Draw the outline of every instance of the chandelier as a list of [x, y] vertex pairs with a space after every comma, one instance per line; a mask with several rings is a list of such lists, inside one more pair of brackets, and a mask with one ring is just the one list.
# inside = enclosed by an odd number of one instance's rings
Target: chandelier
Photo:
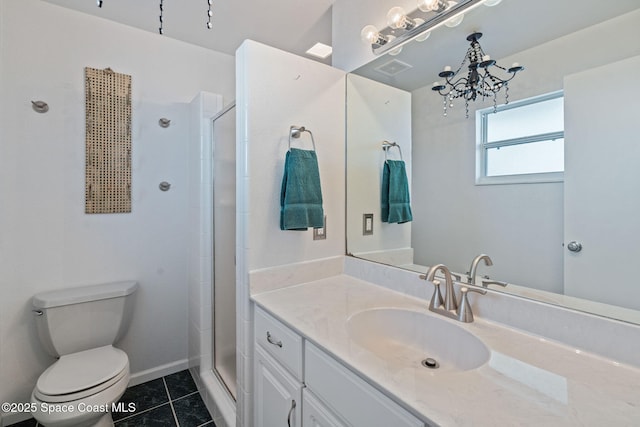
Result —
[[[476, 32], [467, 37], [470, 45], [460, 67], [454, 72], [450, 66], [445, 66], [443, 71], [438, 74], [445, 82], [435, 82], [431, 89], [443, 96], [444, 116], [448, 115], [446, 110], [453, 107], [453, 99], [463, 98], [465, 102], [466, 117], [469, 118], [469, 102], [476, 101], [479, 97], [483, 100], [487, 98], [493, 98], [494, 112], [497, 108], [497, 95], [504, 87], [505, 93], [505, 104], [508, 104], [508, 82], [514, 78], [516, 74], [525, 68], [514, 62], [511, 67], [507, 69], [499, 65], [484, 52], [478, 40], [482, 37], [482, 33]], [[501, 70], [504, 77], [496, 75], [497, 68]], [[460, 74], [466, 71], [466, 75]]]

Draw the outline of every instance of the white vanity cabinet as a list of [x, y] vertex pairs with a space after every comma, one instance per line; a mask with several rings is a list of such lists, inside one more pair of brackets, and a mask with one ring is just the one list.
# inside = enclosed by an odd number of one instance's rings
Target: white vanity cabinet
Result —
[[254, 427], [390, 427], [425, 427], [424, 423], [312, 343], [304, 339], [260, 308], [256, 307], [254, 321], [255, 342], [254, 377]]

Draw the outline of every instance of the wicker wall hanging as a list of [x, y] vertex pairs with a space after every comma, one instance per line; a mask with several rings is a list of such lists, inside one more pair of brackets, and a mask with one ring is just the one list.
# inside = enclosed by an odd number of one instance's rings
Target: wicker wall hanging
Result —
[[109, 68], [102, 70], [85, 67], [86, 125], [86, 168], [85, 213], [120, 213], [131, 212], [131, 76], [114, 72]]

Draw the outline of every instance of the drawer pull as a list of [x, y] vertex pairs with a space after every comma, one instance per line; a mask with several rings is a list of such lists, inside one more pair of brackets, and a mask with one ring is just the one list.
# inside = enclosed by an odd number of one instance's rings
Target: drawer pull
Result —
[[[268, 330], [266, 334], [267, 340], [268, 342], [273, 345], [277, 346], [281, 348], [283, 347], [282, 341], [275, 341], [269, 331]], [[295, 407], [295, 404], [294, 405]]]
[[296, 407], [296, 403], [295, 400], [292, 400], [291, 405], [291, 407], [289, 411], [287, 419], [287, 423], [288, 427], [291, 427], [291, 416]]

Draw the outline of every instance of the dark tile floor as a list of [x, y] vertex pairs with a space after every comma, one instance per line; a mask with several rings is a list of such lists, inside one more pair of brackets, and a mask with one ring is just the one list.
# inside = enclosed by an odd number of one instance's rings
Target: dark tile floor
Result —
[[[173, 427], [198, 427], [202, 426], [215, 427], [213, 420], [199, 394], [189, 371], [186, 370], [128, 388], [119, 402], [124, 409], [136, 407], [134, 412], [113, 412], [115, 427], [147, 426], [158, 427], [168, 426]], [[37, 427], [38, 425], [33, 418], [10, 426], [11, 427]]]

